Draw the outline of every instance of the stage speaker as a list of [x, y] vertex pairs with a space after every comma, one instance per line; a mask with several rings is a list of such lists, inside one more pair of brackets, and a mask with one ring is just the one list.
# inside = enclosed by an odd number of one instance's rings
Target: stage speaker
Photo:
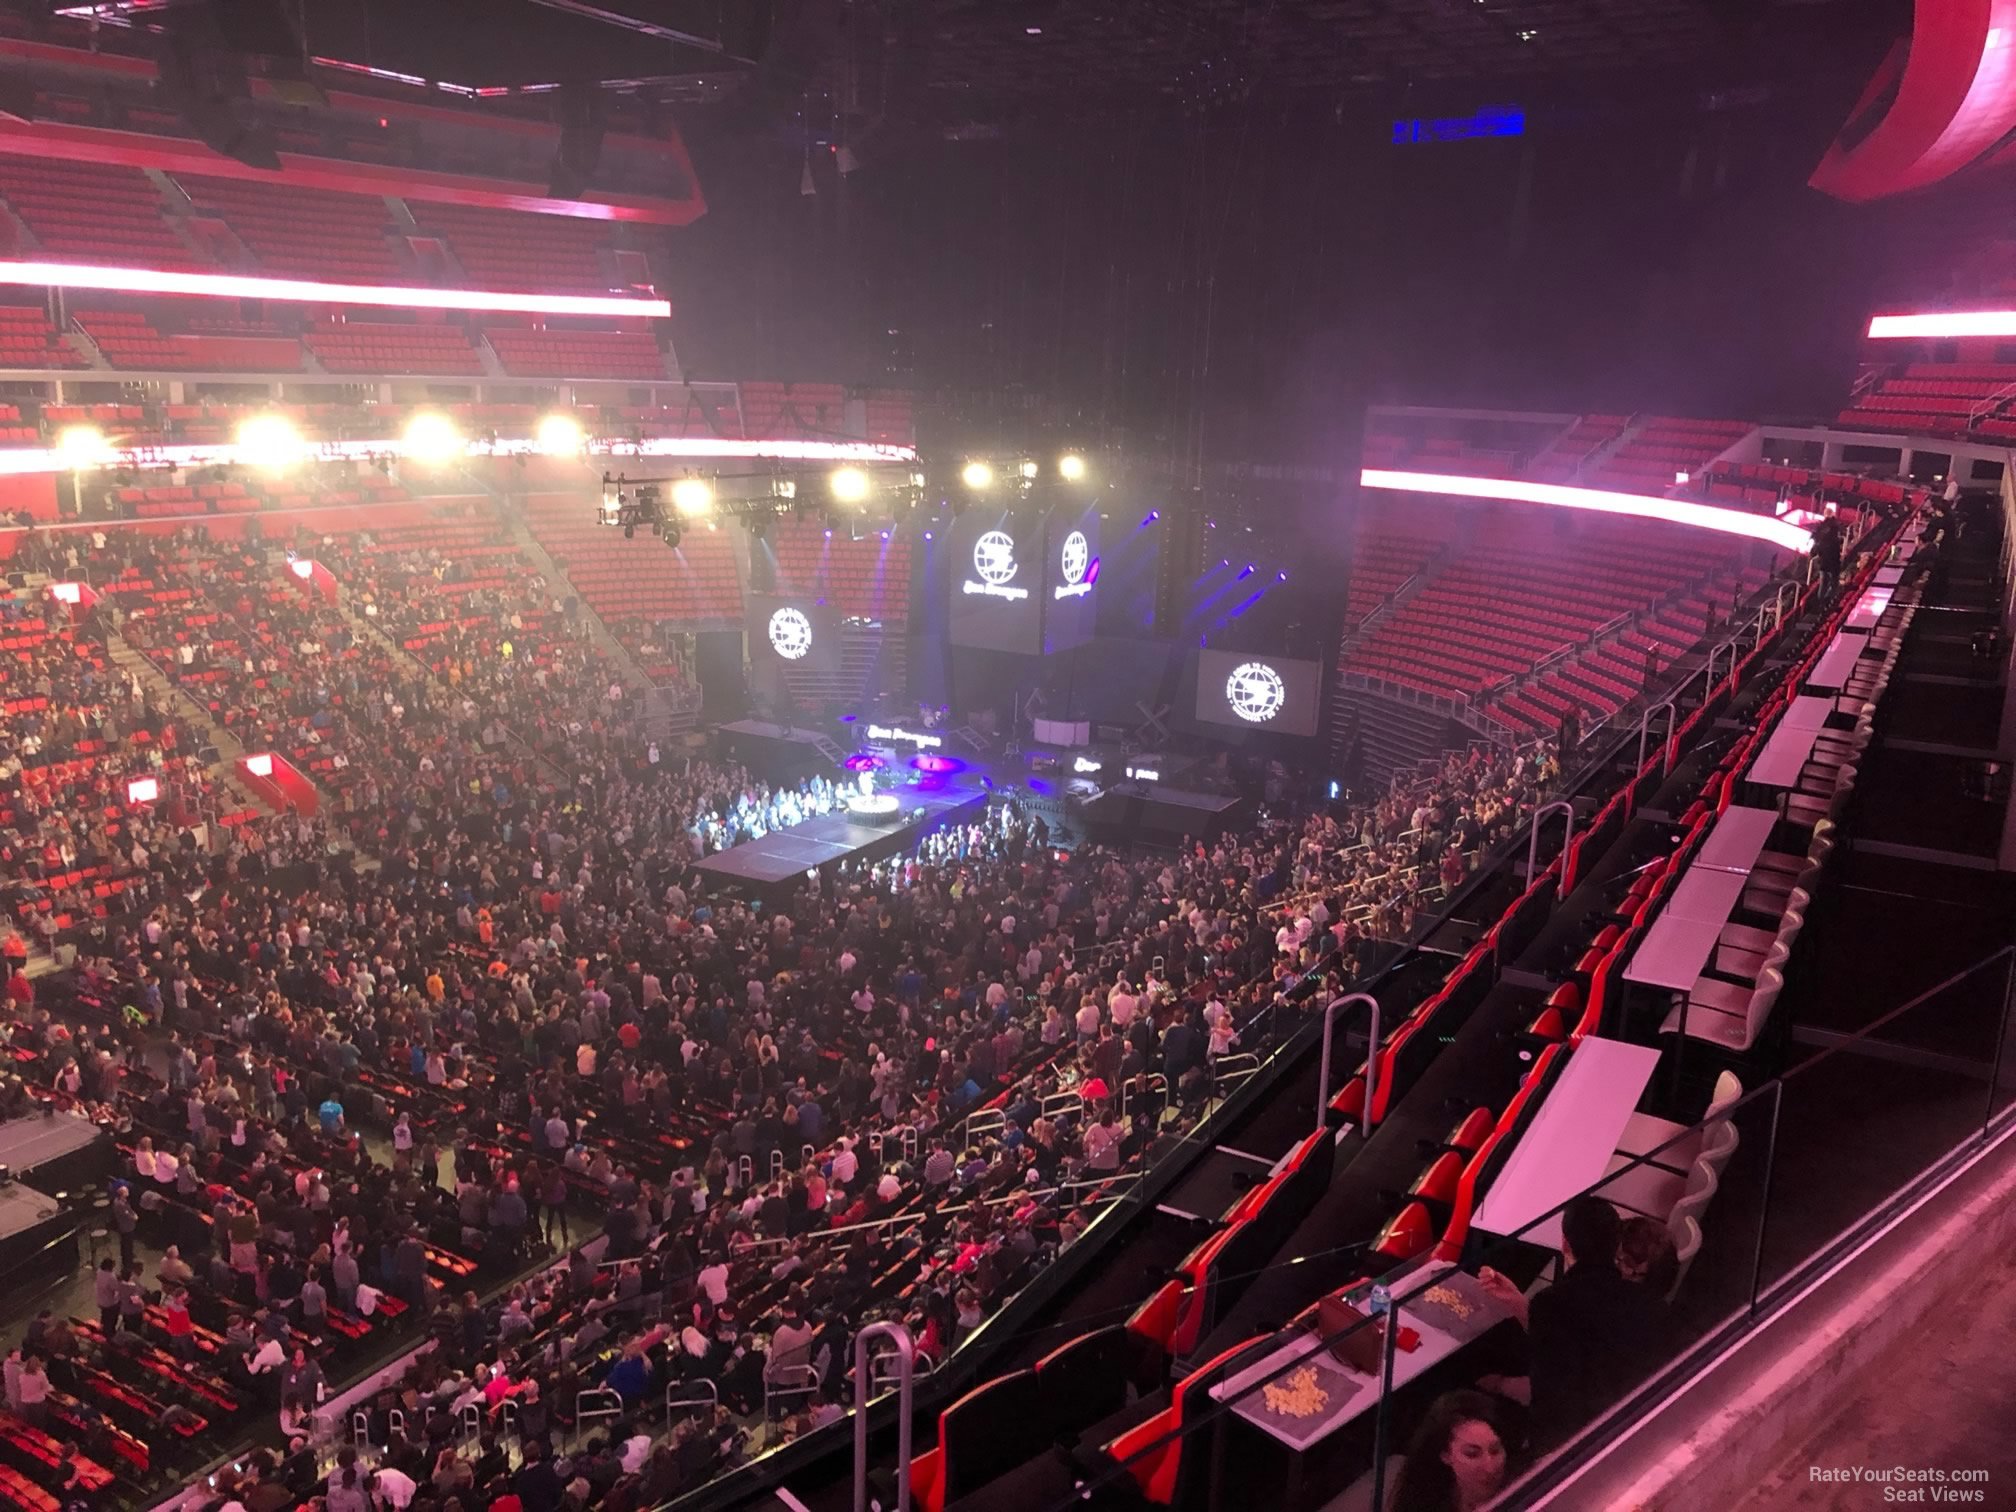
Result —
[[598, 167], [606, 132], [605, 108], [599, 85], [593, 80], [576, 78], [565, 83], [557, 96], [560, 139], [549, 172], [549, 195], [557, 199], [578, 199], [591, 187]]

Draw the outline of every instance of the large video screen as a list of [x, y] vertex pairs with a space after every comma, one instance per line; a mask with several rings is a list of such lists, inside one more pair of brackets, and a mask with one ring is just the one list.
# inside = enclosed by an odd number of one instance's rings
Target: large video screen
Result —
[[825, 672], [838, 671], [841, 659], [839, 615], [810, 596], [773, 596], [745, 593], [745, 623], [751, 664], [784, 669]]
[[1025, 654], [1038, 654], [1042, 647], [1043, 594], [1046, 590], [1044, 535], [1041, 521], [977, 507], [969, 510], [954, 526], [950, 542], [951, 641], [954, 645]]
[[1322, 664], [1316, 661], [1210, 650], [1199, 651], [1196, 716], [1200, 721], [1245, 729], [1311, 737], [1318, 729]]
[[1045, 655], [1071, 650], [1092, 640], [1098, 615], [1098, 583], [1100, 571], [1100, 513], [1095, 504], [1081, 509], [1056, 509], [1047, 520], [1043, 645]]

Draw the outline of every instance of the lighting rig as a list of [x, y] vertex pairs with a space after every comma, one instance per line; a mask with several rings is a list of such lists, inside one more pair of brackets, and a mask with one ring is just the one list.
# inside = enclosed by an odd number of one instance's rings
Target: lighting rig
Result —
[[838, 512], [853, 515], [877, 507], [892, 513], [898, 507], [915, 508], [923, 492], [924, 476], [906, 463], [888, 469], [845, 465], [826, 471], [775, 470], [737, 474], [688, 472], [675, 477], [632, 479], [626, 473], [604, 473], [596, 520], [602, 527], [622, 529], [626, 539], [634, 539], [640, 528], [676, 549], [686, 530], [702, 525], [714, 530], [722, 518], [742, 524], [754, 539], [763, 540], [771, 523], [782, 517], [833, 519]]

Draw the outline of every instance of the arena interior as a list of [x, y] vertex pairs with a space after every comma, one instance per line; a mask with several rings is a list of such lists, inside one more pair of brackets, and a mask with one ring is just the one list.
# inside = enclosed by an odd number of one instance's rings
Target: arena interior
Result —
[[1995, 0], [1162, 0], [1132, 7], [978, 0], [41, 0], [0, 10], [0, 1347], [0, 1512], [886, 1512], [1823, 1508], [2016, 1503], [2016, 1040], [2011, 544], [2016, 542], [2016, 2]]

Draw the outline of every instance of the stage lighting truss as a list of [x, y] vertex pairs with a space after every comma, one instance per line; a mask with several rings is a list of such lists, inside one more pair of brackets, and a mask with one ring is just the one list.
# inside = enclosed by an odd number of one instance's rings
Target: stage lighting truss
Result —
[[[632, 539], [640, 527], [676, 546], [682, 529], [705, 523], [712, 530], [723, 520], [744, 525], [753, 540], [764, 540], [773, 523], [782, 517], [833, 519], [834, 477], [829, 471], [770, 471], [759, 473], [683, 473], [675, 478], [637, 479], [605, 473], [596, 522], [605, 527], [622, 529]], [[923, 476], [907, 464], [896, 464], [869, 474], [857, 467], [841, 470], [853, 474], [837, 492], [871, 500], [876, 521], [868, 524], [858, 503], [847, 508], [850, 525], [860, 529], [879, 529], [882, 516], [905, 504], [915, 509], [923, 491]]]

